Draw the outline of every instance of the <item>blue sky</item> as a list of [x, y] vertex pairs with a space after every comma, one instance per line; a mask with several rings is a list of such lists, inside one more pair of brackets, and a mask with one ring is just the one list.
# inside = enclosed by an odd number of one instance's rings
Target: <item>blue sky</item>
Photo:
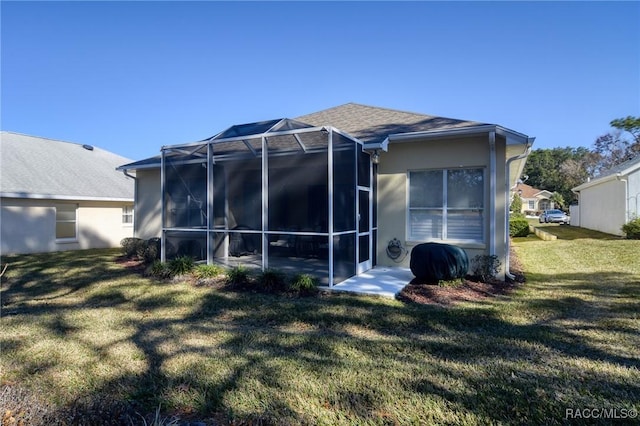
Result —
[[291, 118], [350, 102], [498, 124], [537, 138], [534, 148], [591, 146], [597, 137], [610, 130], [609, 120], [630, 115], [640, 116], [640, 2], [391, 2], [259, 2], [1, 2], [1, 129], [98, 146], [135, 160], [158, 154], [161, 146], [200, 140], [235, 124], [285, 117]]

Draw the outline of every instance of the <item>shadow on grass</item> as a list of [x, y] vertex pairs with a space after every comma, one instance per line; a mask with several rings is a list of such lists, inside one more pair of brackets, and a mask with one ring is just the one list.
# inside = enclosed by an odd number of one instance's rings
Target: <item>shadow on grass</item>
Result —
[[[105, 256], [90, 253], [74, 267], [78, 274], [61, 282], [53, 265], [24, 263], [20, 272], [3, 283], [3, 303], [6, 293], [9, 307], [33, 299], [38, 303], [22, 305], [10, 318], [13, 323], [42, 323], [52, 335], [78, 341], [102, 359], [109, 358], [109, 346], [90, 346], [75, 333], [89, 324], [70, 324], [66, 316], [82, 310], [111, 309], [126, 315], [132, 312], [146, 313], [127, 321], [133, 331], [127, 340], [141, 352], [144, 366], [140, 374], [124, 374], [102, 383], [82, 400], [81, 408], [89, 410], [108, 398], [119, 411], [124, 403], [148, 413], [160, 404], [169, 412], [188, 418], [279, 424], [379, 422], [442, 423], [447, 417], [460, 421], [471, 418], [480, 423], [563, 423], [564, 409], [573, 405], [630, 408], [640, 399], [638, 372], [640, 358], [612, 346], [603, 346], [597, 339], [579, 336], [562, 322], [568, 320], [576, 327], [603, 335], [616, 332], [630, 345], [639, 339], [632, 326], [612, 326], [606, 319], [637, 318], [640, 283], [636, 277], [623, 274], [599, 274], [600, 282], [592, 283], [590, 274], [568, 274], [564, 276], [537, 276], [535, 281], [555, 283], [567, 296], [518, 298], [518, 308], [540, 320], [517, 323], [507, 321], [503, 310], [510, 302], [497, 302], [445, 309], [346, 295], [296, 299], [267, 295], [203, 291], [200, 299], [179, 316], [166, 316], [162, 313], [178, 304], [177, 297], [191, 287], [172, 287], [159, 294], [147, 293], [133, 299], [120, 287], [109, 288], [105, 276], [120, 279], [131, 272], [114, 268]], [[58, 300], [93, 284], [96, 278], [107, 288], [86, 298], [81, 305], [47, 303], [54, 297]], [[37, 376], [61, 361], [22, 359], [21, 374]], [[1, 339], [4, 351], [26, 351], [34, 343], [4, 334]], [[444, 411], [443, 418], [424, 409], [425, 404], [445, 401], [436, 412]], [[405, 401], [418, 401], [410, 411], [395, 407]], [[46, 283], [63, 285], [65, 292], [47, 291]], [[625, 283], [615, 292], [607, 290], [607, 283]], [[76, 407], [52, 409], [60, 417]], [[597, 301], [587, 301], [586, 296], [598, 296]], [[117, 424], [104, 417], [102, 424]], [[629, 376], [616, 379], [621, 370]]]

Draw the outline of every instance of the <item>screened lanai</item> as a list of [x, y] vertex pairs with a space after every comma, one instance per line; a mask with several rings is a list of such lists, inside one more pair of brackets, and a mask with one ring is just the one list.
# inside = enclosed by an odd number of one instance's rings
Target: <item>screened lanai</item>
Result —
[[314, 127], [288, 118], [233, 126], [212, 137], [196, 143], [162, 147], [161, 161], [162, 213], [162, 258], [167, 261], [179, 256], [189, 256], [198, 261], [234, 266], [238, 265], [277, 269], [289, 273], [306, 273], [318, 277], [323, 285], [331, 286], [373, 266], [376, 226], [374, 170], [369, 153], [364, 150], [361, 142], [332, 127]]

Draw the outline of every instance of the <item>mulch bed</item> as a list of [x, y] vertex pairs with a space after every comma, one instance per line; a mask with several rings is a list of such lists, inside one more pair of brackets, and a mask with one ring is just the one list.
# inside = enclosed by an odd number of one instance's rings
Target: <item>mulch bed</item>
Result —
[[459, 286], [440, 286], [436, 283], [425, 283], [415, 279], [401, 291], [397, 298], [405, 302], [446, 307], [462, 302], [473, 302], [496, 298], [507, 295], [515, 289], [525, 282], [522, 266], [512, 249], [510, 256], [510, 271], [515, 276], [515, 280], [499, 281], [495, 280], [487, 282], [484, 282], [477, 277], [467, 276]]
[[[512, 249], [510, 256], [510, 271], [515, 276], [515, 280], [499, 281], [495, 280], [484, 282], [477, 277], [467, 276], [459, 286], [440, 286], [436, 283], [427, 283], [421, 282], [417, 279], [412, 280], [398, 295], [398, 299], [405, 302], [446, 307], [462, 302], [475, 302], [507, 295], [525, 282], [522, 266]], [[124, 267], [142, 273], [146, 269], [142, 261], [118, 257], [115, 262]], [[219, 288], [228, 287], [224, 278], [197, 281], [194, 285], [206, 285]]]

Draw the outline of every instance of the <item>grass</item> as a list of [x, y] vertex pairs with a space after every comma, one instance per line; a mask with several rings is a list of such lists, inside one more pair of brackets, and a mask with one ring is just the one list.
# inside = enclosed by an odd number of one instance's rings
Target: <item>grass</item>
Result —
[[[8, 257], [1, 261], [11, 264], [2, 280], [1, 367], [3, 395], [20, 395], [31, 407], [40, 406], [47, 420], [92, 415], [92, 406], [125, 414], [103, 418], [103, 424], [135, 424], [137, 412], [152, 420], [159, 406], [166, 418], [196, 419], [208, 423], [312, 424], [564, 424], [566, 409], [640, 409], [640, 282], [639, 241], [602, 238], [568, 227], [551, 227], [578, 233], [548, 243], [531, 236], [513, 241], [528, 281], [508, 298], [444, 308], [400, 303], [394, 300], [338, 294], [304, 298], [224, 291], [176, 282], [158, 282], [140, 276], [113, 263], [118, 251], [102, 250]], [[0, 398], [2, 412], [28, 415], [29, 409], [8, 397]], [[609, 419], [589, 419], [607, 425]]]

